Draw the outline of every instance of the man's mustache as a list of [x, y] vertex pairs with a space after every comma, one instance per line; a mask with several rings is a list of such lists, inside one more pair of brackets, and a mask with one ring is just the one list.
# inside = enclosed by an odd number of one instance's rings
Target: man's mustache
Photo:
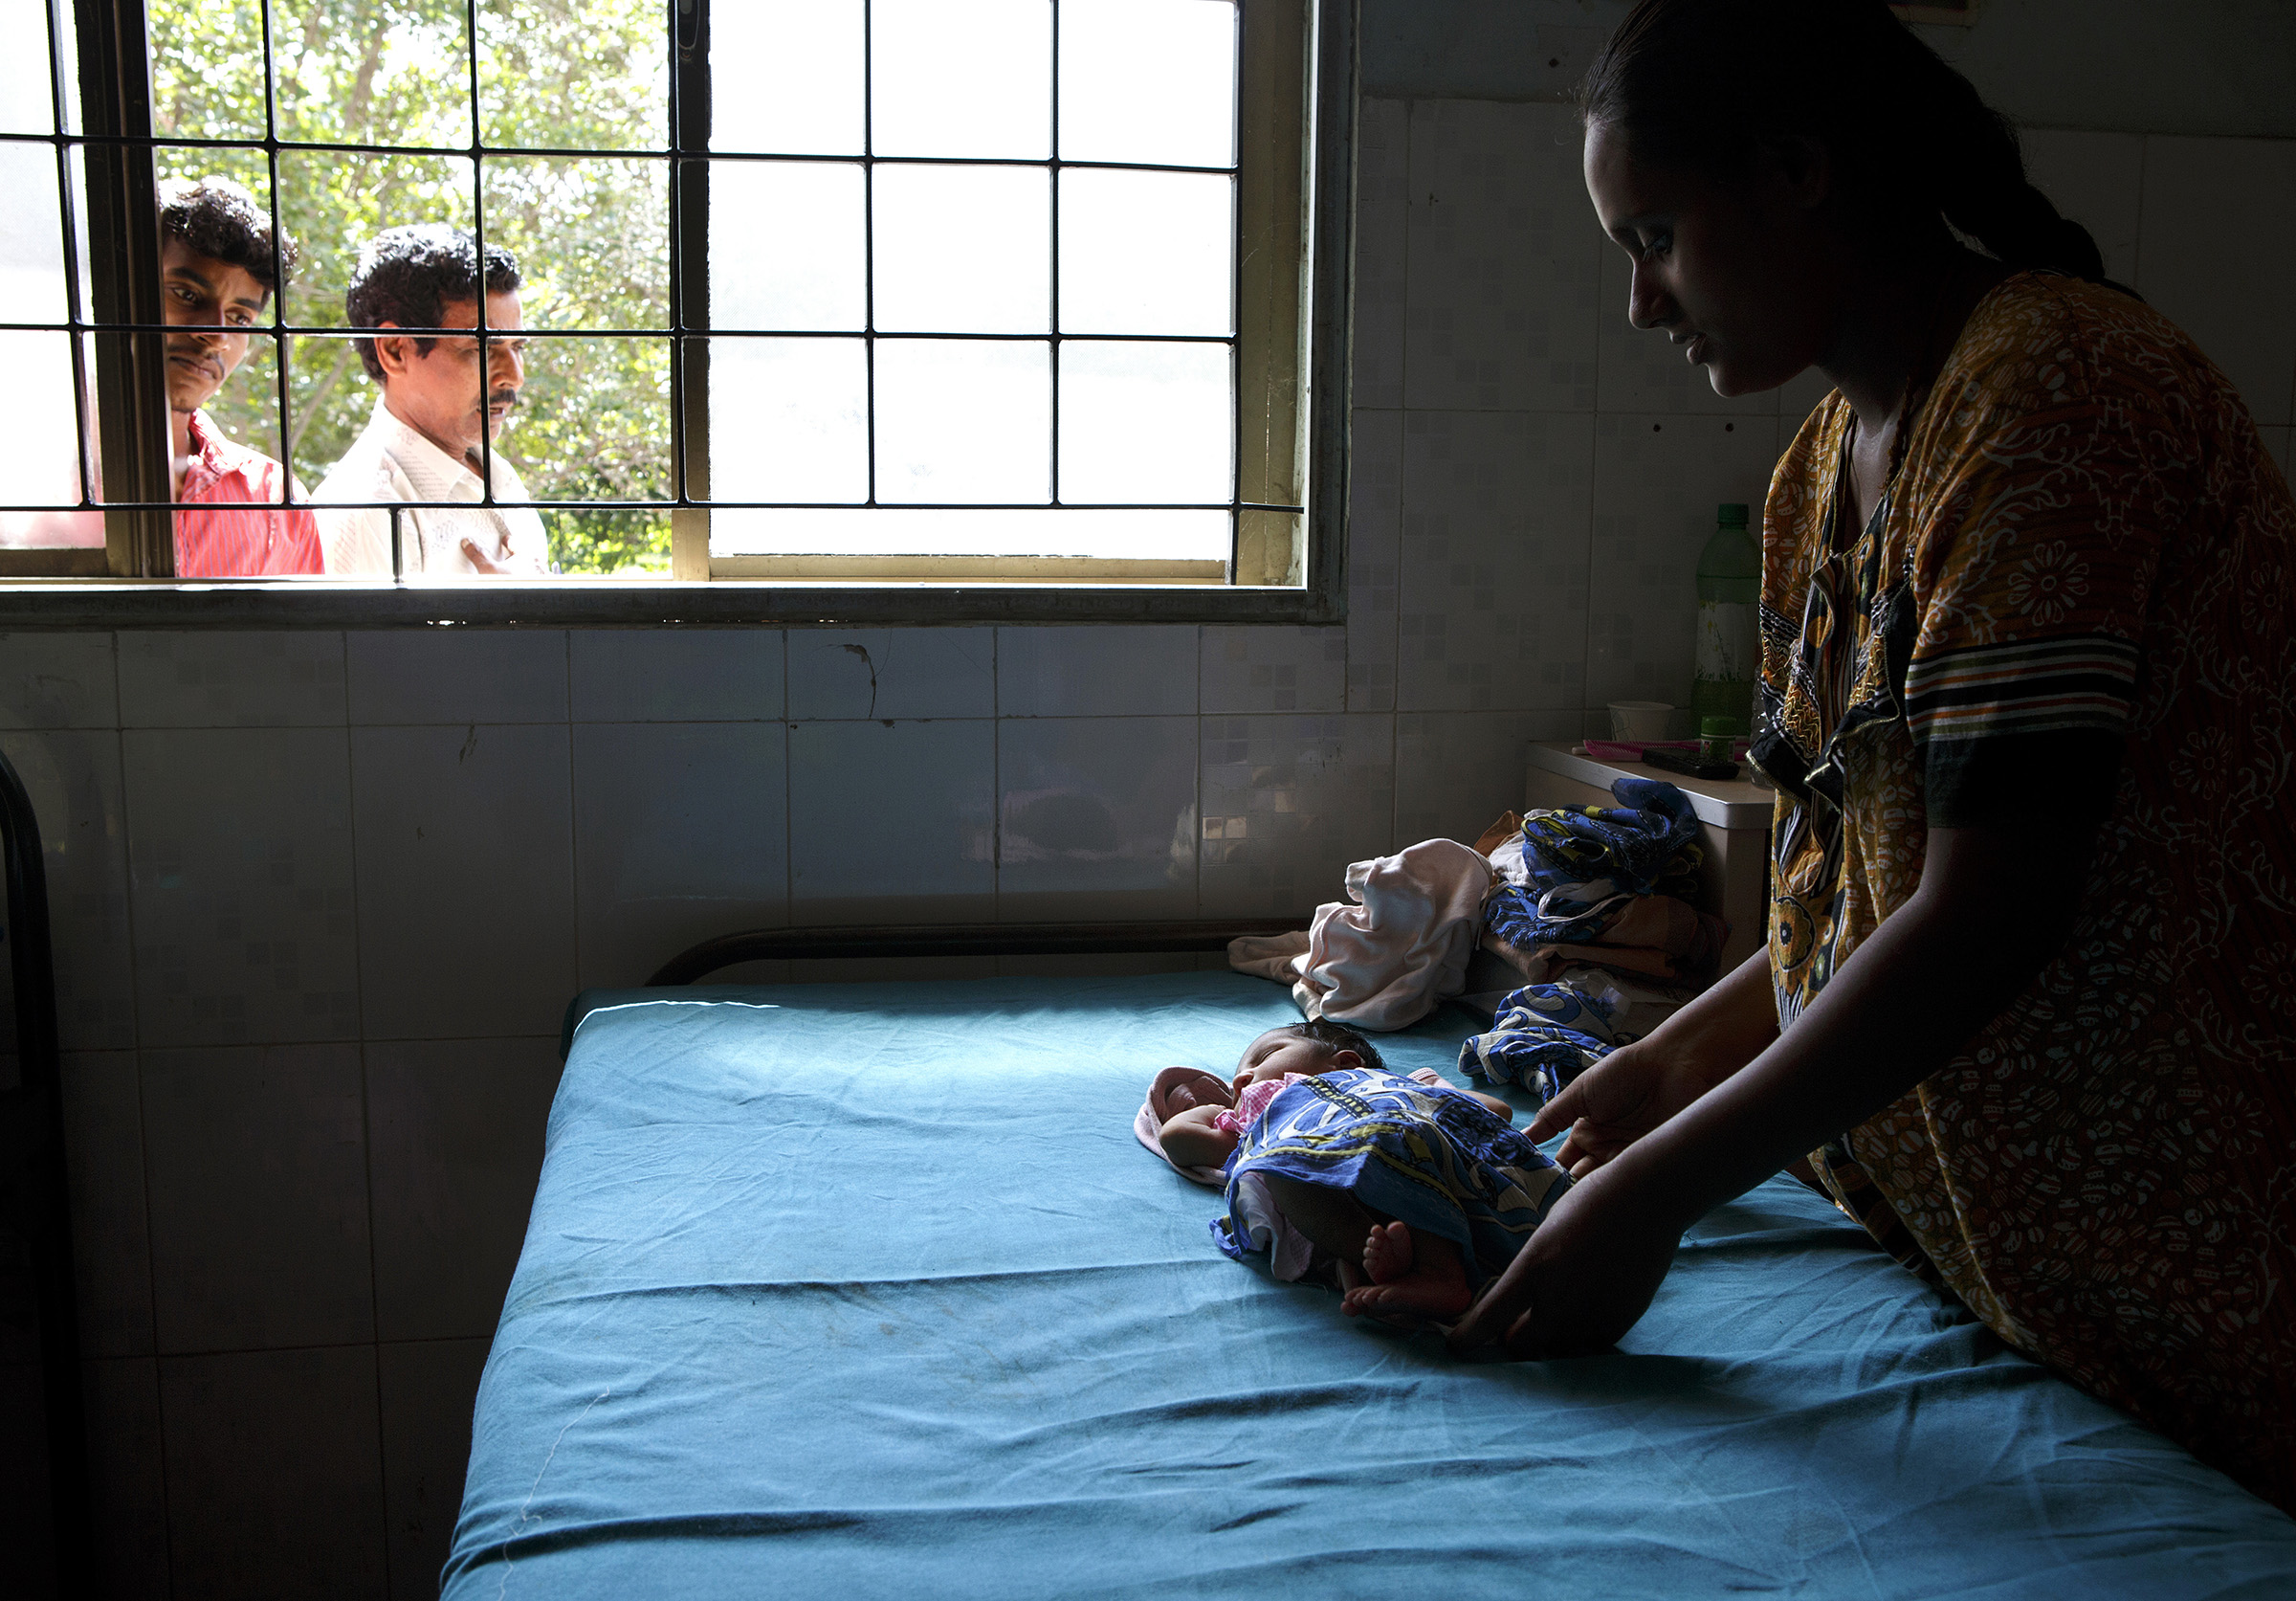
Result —
[[219, 379], [226, 376], [223, 363], [207, 343], [196, 338], [177, 337], [166, 341], [166, 353], [169, 360], [188, 359], [197, 363], [211, 375]]
[[490, 411], [497, 410], [506, 411], [514, 410], [519, 404], [519, 391], [516, 388], [497, 388], [488, 396], [484, 409]]

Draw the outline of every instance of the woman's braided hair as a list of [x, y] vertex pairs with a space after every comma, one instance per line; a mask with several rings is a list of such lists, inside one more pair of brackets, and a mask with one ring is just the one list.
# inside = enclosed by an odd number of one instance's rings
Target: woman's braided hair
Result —
[[1985, 104], [1975, 87], [1898, 19], [1883, 0], [1641, 0], [1598, 56], [1578, 95], [1582, 121], [1618, 129], [1639, 159], [1728, 170], [1764, 145], [1802, 136], [1822, 142], [1833, 155], [1846, 208], [1876, 233], [1911, 242], [1936, 235], [1940, 217], [2010, 267], [2048, 269], [2105, 282], [2100, 252], [2086, 230], [2064, 216], [2026, 178], [2018, 136], [2007, 120]]

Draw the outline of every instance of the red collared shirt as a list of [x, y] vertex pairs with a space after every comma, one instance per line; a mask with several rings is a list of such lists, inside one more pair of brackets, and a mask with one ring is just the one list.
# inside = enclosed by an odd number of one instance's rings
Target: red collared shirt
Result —
[[313, 512], [301, 506], [283, 508], [290, 475], [279, 462], [231, 440], [203, 411], [193, 413], [188, 429], [193, 454], [177, 499], [179, 504], [269, 505], [279, 510], [178, 511], [175, 515], [176, 574], [180, 577], [219, 577], [321, 573], [323, 566], [320, 542]]

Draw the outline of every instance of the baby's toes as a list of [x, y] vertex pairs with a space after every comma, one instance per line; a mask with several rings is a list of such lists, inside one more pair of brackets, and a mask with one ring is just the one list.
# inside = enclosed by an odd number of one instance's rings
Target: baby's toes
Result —
[[1367, 1235], [1364, 1254], [1367, 1272], [1376, 1282], [1385, 1283], [1406, 1275], [1412, 1267], [1414, 1255], [1406, 1226], [1398, 1221], [1373, 1227]]

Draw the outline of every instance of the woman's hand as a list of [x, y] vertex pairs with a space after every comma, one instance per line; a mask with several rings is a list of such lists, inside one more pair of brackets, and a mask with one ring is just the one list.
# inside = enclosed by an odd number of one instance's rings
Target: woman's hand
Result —
[[1767, 949], [1755, 953], [1642, 1040], [1618, 1048], [1545, 1105], [1525, 1130], [1531, 1139], [1541, 1142], [1570, 1130], [1557, 1158], [1576, 1179], [1597, 1168], [1754, 1059], [1777, 1034]]
[[1692, 1053], [1671, 1048], [1655, 1037], [1622, 1047], [1584, 1072], [1541, 1109], [1525, 1132], [1534, 1141], [1543, 1141], [1568, 1128], [1569, 1134], [1556, 1158], [1575, 1179], [1585, 1176], [1704, 1094], [1728, 1074]]
[[1464, 1356], [1496, 1341], [1512, 1359], [1578, 1356], [1613, 1345], [1645, 1312], [1671, 1263], [1681, 1234], [1678, 1220], [1639, 1204], [1632, 1185], [1617, 1183], [1614, 1173], [1599, 1171], [1565, 1191], [1503, 1273], [1494, 1279], [1446, 1338], [1452, 1355]]

